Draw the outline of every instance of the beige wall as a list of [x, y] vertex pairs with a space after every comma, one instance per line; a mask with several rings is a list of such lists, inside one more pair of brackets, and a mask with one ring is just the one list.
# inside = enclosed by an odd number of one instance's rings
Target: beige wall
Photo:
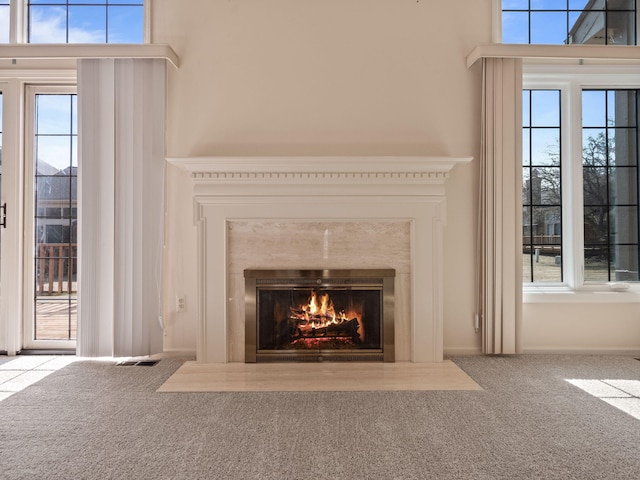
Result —
[[[491, 42], [491, 0], [152, 0], [153, 42], [170, 44], [180, 57], [180, 69], [170, 68], [168, 100], [168, 156], [227, 155], [441, 155], [474, 156], [473, 164], [456, 167], [448, 183], [448, 220], [445, 233], [444, 353], [479, 353], [480, 338], [473, 329], [476, 183], [480, 136], [481, 65], [465, 68], [465, 57], [477, 44]], [[188, 177], [174, 167], [168, 167], [165, 341], [166, 349], [195, 349], [196, 240]], [[571, 334], [559, 344], [551, 330], [544, 330], [534, 319], [543, 312], [545, 328], [555, 325], [554, 318], [566, 315], [548, 307], [525, 306], [525, 346], [571, 344]], [[187, 312], [175, 314], [175, 295], [187, 295]], [[622, 306], [618, 312], [628, 316], [630, 311]], [[580, 311], [589, 316], [588, 307]]]
[[640, 350], [640, 305], [636, 303], [537, 303], [525, 305], [524, 314], [525, 319], [523, 336], [525, 352], [620, 352]]
[[[168, 155], [450, 155], [478, 157], [481, 80], [479, 66], [467, 71], [464, 58], [476, 44], [490, 41], [491, 0], [438, 1], [391, 0], [153, 0], [152, 7], [153, 42], [170, 44], [180, 57], [180, 69], [170, 69], [168, 100]], [[446, 231], [445, 346], [475, 350], [480, 342], [472, 326], [475, 180], [475, 164], [456, 168], [447, 187], [451, 194]], [[168, 349], [195, 348], [195, 255], [195, 231], [187, 177], [171, 166], [168, 171], [166, 345]], [[174, 306], [176, 294], [187, 294], [187, 311], [176, 315]]]

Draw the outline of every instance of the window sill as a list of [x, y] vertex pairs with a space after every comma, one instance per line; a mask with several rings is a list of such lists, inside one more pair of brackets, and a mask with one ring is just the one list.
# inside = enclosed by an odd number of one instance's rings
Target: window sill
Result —
[[572, 289], [565, 285], [558, 284], [554, 285], [523, 285], [523, 303], [634, 303], [640, 303], [640, 284], [618, 283], [608, 283], [610, 284], [586, 285], [579, 289]]

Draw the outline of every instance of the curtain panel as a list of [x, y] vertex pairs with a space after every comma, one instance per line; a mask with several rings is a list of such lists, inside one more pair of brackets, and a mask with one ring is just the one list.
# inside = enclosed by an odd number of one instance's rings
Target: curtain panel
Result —
[[82, 356], [144, 356], [162, 352], [162, 279], [164, 196], [166, 60], [162, 59], [80, 59], [78, 63], [79, 170], [79, 275], [77, 355]]
[[522, 316], [522, 152], [522, 59], [498, 58], [483, 58], [483, 85], [482, 108], [478, 235], [477, 243], [478, 249], [476, 313], [482, 333], [482, 352], [488, 354], [512, 354], [521, 352], [520, 336]]

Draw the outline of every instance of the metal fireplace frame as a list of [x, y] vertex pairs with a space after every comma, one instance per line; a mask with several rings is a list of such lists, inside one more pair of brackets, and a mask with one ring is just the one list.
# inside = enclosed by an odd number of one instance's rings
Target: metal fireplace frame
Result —
[[[322, 270], [304, 269], [297, 270], [291, 269], [245, 269], [244, 273], [245, 283], [245, 363], [255, 363], [260, 361], [315, 360], [345, 360], [366, 361], [375, 360], [387, 362], [395, 362], [395, 338], [394, 334], [395, 306], [395, 269], [326, 269]], [[313, 350], [309, 351], [277, 350], [257, 350], [257, 290], [260, 285], [271, 285], [309, 288], [320, 287], [344, 287], [348, 288], [369, 287], [382, 287], [382, 349], [345, 350]]]

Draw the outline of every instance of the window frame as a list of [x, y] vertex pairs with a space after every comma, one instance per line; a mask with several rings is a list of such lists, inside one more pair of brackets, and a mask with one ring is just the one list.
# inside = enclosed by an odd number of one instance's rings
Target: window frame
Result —
[[[563, 282], [545, 283], [523, 283], [523, 300], [527, 303], [583, 302], [587, 300], [591, 302], [637, 302], [640, 291], [640, 282], [584, 282], [584, 244], [582, 174], [582, 91], [586, 89], [640, 89], [640, 65], [617, 66], [609, 65], [559, 65], [525, 64], [523, 68], [523, 89], [555, 89], [561, 91], [561, 132], [562, 184]], [[600, 294], [594, 297], [594, 293]]]

